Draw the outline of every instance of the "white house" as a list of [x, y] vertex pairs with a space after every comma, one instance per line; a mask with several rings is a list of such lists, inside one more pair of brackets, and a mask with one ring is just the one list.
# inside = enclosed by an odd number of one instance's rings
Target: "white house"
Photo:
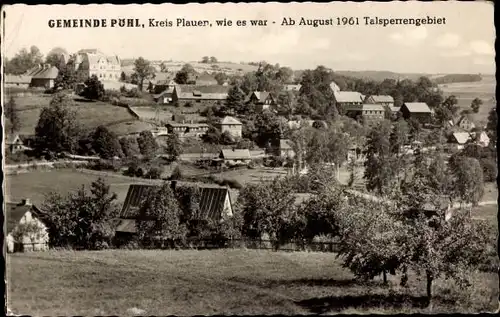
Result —
[[7, 223], [7, 235], [6, 239], [7, 249], [8, 252], [24, 251], [42, 251], [48, 249], [49, 238], [48, 229], [46, 224], [39, 209], [32, 205], [29, 199], [25, 199], [20, 203], [5, 203], [5, 212]]
[[225, 116], [219, 124], [220, 129], [222, 133], [227, 132], [234, 137], [241, 138], [242, 136], [242, 123], [233, 117], [229, 116]]

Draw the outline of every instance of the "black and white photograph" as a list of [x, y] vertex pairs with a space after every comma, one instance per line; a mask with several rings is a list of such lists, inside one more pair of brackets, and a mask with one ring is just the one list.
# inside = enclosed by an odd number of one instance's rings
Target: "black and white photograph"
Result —
[[500, 309], [498, 239], [497, 128], [494, 1], [368, 2], [129, 4], [3, 5], [1, 15], [1, 89], [3, 140], [2, 152], [6, 316], [123, 316], [409, 314], [499, 313]]

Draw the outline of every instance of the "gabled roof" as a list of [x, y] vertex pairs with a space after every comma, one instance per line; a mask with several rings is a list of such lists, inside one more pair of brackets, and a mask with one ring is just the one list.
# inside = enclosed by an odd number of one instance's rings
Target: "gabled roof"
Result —
[[368, 99], [372, 99], [374, 103], [393, 103], [394, 101], [393, 97], [389, 95], [372, 95], [368, 97]]
[[49, 66], [47, 65], [43, 66], [39, 65], [39, 66], [33, 68], [29, 70], [28, 71], [26, 75], [31, 76], [33, 80], [34, 79], [53, 79], [57, 78], [59, 71], [55, 66]]
[[456, 124], [459, 125], [466, 121], [469, 121], [473, 126], [474, 128], [475, 124], [471, 116], [469, 115], [461, 115]]
[[364, 101], [363, 100], [361, 93], [353, 91], [335, 91], [334, 94], [336, 101], [341, 103], [344, 102], [360, 103]]
[[5, 203], [5, 213], [7, 232], [8, 233], [12, 232], [19, 223], [21, 219], [28, 211], [32, 213], [33, 216], [40, 218], [41, 212], [33, 205], [27, 205], [15, 203]]
[[410, 113], [432, 113], [431, 109], [429, 107], [426, 103], [422, 102], [406, 102], [404, 104]]
[[215, 85], [175, 85], [175, 91], [179, 99], [205, 100], [224, 100], [227, 98], [230, 86]]
[[400, 111], [400, 107], [391, 106], [390, 109], [392, 112], [399, 112]]
[[242, 125], [242, 123], [233, 117], [229, 116], [225, 116], [220, 123], [222, 125]]
[[471, 139], [471, 137], [470, 133], [466, 132], [456, 132], [452, 134], [452, 136], [456, 141], [459, 144], [464, 144]]
[[[229, 200], [231, 204], [229, 189], [225, 187], [206, 185], [205, 184], [198, 186], [200, 193], [200, 219], [214, 219], [218, 220], [222, 215], [225, 199], [229, 194]], [[133, 220], [137, 218], [137, 213], [144, 199], [147, 199], [148, 195], [154, 191], [160, 189], [160, 186], [156, 185], [131, 184], [129, 188], [120, 216], [121, 219], [131, 219]], [[116, 231], [129, 232], [135, 232], [135, 221], [133, 224], [133, 228], [131, 221], [125, 222], [121, 221], [120, 225], [123, 227]], [[183, 187], [192, 187], [197, 185], [189, 182], [182, 184], [178, 183], [176, 188]]]
[[15, 144], [20, 142], [22, 145], [23, 141], [22, 138], [17, 134], [15, 135], [6, 135], [5, 143], [8, 145], [10, 145]]
[[230, 159], [234, 160], [239, 159], [251, 159], [251, 157], [250, 153], [248, 149], [222, 149], [221, 152], [221, 158], [226, 159]]
[[339, 91], [340, 91], [340, 88], [333, 80], [330, 85], [330, 87], [334, 92]]
[[256, 95], [255, 96], [260, 103], [264, 103], [268, 97], [269, 97], [273, 98], [271, 93], [266, 91], [254, 91], [248, 96], [247, 101], [248, 101], [251, 99], [252, 95]]
[[16, 84], [28, 84], [31, 82], [32, 78], [31, 76], [27, 75], [17, 75], [5, 74], [4, 77], [4, 82], [7, 84], [13, 83]]
[[362, 111], [385, 111], [385, 109], [383, 105], [377, 104], [363, 104], [362, 107]]

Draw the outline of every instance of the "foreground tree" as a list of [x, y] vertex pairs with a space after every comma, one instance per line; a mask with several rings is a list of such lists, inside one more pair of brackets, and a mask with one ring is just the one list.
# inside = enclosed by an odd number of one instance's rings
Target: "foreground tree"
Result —
[[102, 100], [105, 94], [105, 92], [104, 85], [101, 83], [96, 75], [93, 75], [85, 81], [85, 87], [81, 95], [88, 99], [95, 100]]
[[226, 111], [230, 114], [234, 113], [243, 114], [247, 114], [247, 108], [244, 102], [245, 100], [245, 95], [239, 86], [235, 85], [230, 88], [230, 89], [228, 93], [228, 96], [226, 100]]
[[61, 58], [63, 54], [67, 54], [67, 52], [64, 48], [58, 47], [56, 47], [52, 49], [47, 54], [45, 59], [45, 63], [49, 64], [58, 68], [59, 70], [63, 66], [62, 64], [62, 60]]
[[476, 158], [468, 157], [459, 157], [451, 160], [450, 166], [455, 177], [454, 190], [456, 194], [462, 203], [470, 204], [475, 207], [478, 204], [484, 193], [484, 188], [483, 171], [479, 162]]
[[110, 220], [117, 216], [118, 209], [116, 203], [116, 194], [110, 192], [110, 187], [100, 178], [91, 184], [90, 191], [83, 187], [65, 197], [55, 193], [50, 194], [43, 205], [43, 210], [46, 210], [47, 223], [49, 224], [49, 235], [51, 244], [54, 246], [70, 247], [87, 249], [100, 249], [108, 247], [114, 234], [114, 230], [110, 224]]
[[487, 124], [486, 129], [490, 138], [490, 143], [492, 146], [496, 146], [497, 141], [497, 126], [498, 122], [497, 117], [497, 112], [496, 107], [493, 107], [490, 111], [488, 115], [488, 120]]
[[166, 183], [157, 190], [151, 192], [141, 205], [138, 214], [138, 220], [136, 223], [139, 239], [146, 245], [156, 240], [173, 242], [184, 238], [186, 234], [186, 229], [180, 222], [182, 211], [176, 198], [168, 183]]
[[77, 150], [80, 133], [80, 128], [76, 119], [76, 113], [73, 107], [74, 105], [72, 100], [68, 95], [62, 94], [57, 94], [51, 101], [49, 106], [42, 109], [35, 131], [35, 148], [39, 154], [45, 151], [58, 153], [65, 151], [73, 153]]
[[174, 81], [178, 84], [188, 84], [188, 82], [191, 77], [191, 76], [195, 74], [195, 71], [193, 67], [189, 64], [186, 64], [176, 73]]
[[34, 67], [42, 63], [43, 63], [42, 55], [39, 49], [35, 46], [31, 46], [29, 51], [25, 48], [21, 49], [12, 59], [5, 61], [5, 74], [13, 74], [17, 75], [22, 74]]
[[78, 81], [78, 77], [74, 66], [74, 62], [70, 60], [66, 65], [62, 66], [60, 66], [58, 75], [56, 78], [54, 82], [54, 88], [57, 89], [73, 89], [75, 85]]
[[177, 134], [176, 133], [172, 133], [167, 136], [167, 139], [165, 149], [166, 153], [170, 156], [170, 160], [175, 162], [182, 153], [182, 145], [180, 140]]

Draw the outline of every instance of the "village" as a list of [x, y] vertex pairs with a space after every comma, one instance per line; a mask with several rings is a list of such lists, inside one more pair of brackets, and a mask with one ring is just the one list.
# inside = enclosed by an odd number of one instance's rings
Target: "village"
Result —
[[[346, 267], [358, 278], [369, 280], [381, 278], [384, 286], [393, 277], [408, 280], [407, 269], [427, 274], [427, 299], [432, 300], [431, 286], [443, 273], [436, 261], [449, 262], [448, 273], [452, 275], [474, 267], [489, 273], [497, 271], [495, 220], [497, 207], [496, 99], [469, 95], [464, 101], [448, 91], [448, 86], [425, 76], [377, 81], [343, 75], [323, 66], [301, 71], [261, 62], [224, 69], [214, 57], [203, 56], [199, 62], [170, 64], [166, 61], [150, 61], [142, 57], [127, 61], [91, 47], [69, 54], [62, 48], [53, 49], [43, 60], [36, 46], [7, 61], [3, 78], [5, 134], [4, 150], [6, 243], [8, 253], [50, 254], [56, 250], [190, 250], [265, 249], [277, 252], [312, 252], [340, 254]], [[411, 257], [419, 252], [409, 241], [432, 245], [435, 259]], [[433, 230], [456, 243], [445, 244], [425, 234]], [[464, 259], [452, 260], [459, 249]]]

